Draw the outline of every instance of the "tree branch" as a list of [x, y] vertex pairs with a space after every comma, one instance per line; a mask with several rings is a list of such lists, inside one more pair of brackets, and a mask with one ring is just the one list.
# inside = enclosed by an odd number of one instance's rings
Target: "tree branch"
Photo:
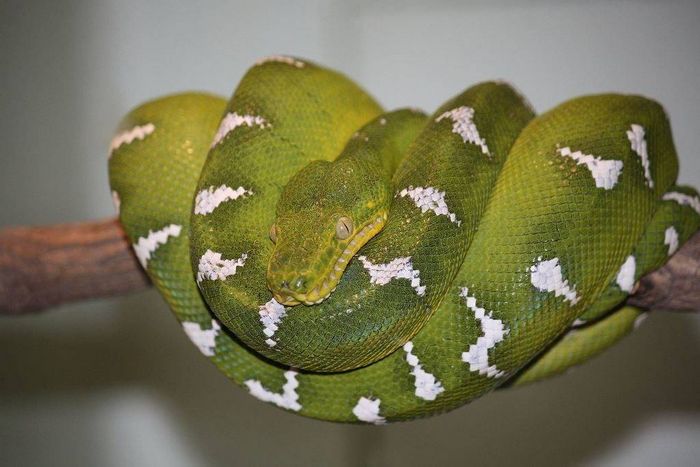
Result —
[[631, 305], [646, 309], [652, 309], [678, 311], [700, 311], [700, 231], [694, 234], [669, 260], [663, 267], [641, 278], [637, 290], [628, 298], [627, 303]]
[[[17, 227], [0, 230], [0, 315], [19, 315], [38, 311], [71, 301], [120, 295], [143, 289], [151, 284], [137, 261], [117, 219], [38, 227]], [[700, 311], [700, 232], [697, 232], [662, 268], [643, 277], [635, 294], [629, 297], [628, 304], [647, 309], [680, 310]]]
[[67, 302], [125, 294], [148, 287], [150, 282], [138, 264], [119, 222], [115, 219], [38, 227], [17, 227], [0, 230], [0, 314], [10, 314], [15, 315], [38, 311]]

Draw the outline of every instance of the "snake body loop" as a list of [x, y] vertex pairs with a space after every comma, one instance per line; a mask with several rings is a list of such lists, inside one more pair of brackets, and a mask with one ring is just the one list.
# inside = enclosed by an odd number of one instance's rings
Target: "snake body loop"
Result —
[[342, 75], [296, 58], [274, 57], [252, 66], [228, 103], [217, 97], [194, 93], [169, 96], [141, 105], [124, 119], [111, 147], [110, 181], [124, 227], [141, 262], [194, 343], [233, 381], [246, 387], [254, 397], [302, 415], [336, 421], [382, 423], [431, 415], [453, 409], [499, 386], [522, 384], [556, 374], [597, 354], [629, 332], [641, 311], [620, 305], [641, 275], [658, 267], [700, 227], [700, 199], [694, 189], [674, 186], [678, 169], [668, 120], [659, 104], [641, 97], [610, 94], [577, 98], [537, 117], [520, 95], [505, 83], [480, 83], [447, 102], [429, 117], [412, 109], [385, 113], [371, 97]]

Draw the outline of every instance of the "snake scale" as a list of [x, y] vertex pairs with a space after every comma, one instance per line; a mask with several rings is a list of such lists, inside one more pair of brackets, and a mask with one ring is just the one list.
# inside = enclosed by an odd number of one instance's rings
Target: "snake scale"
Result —
[[124, 118], [111, 145], [109, 162], [111, 191], [122, 223], [139, 260], [192, 341], [227, 376], [257, 398], [301, 415], [333, 421], [381, 424], [427, 416], [454, 409], [498, 387], [518, 385], [552, 376], [601, 352], [630, 331], [642, 312], [623, 303], [640, 276], [658, 267], [700, 227], [700, 199], [694, 189], [675, 185], [678, 167], [668, 119], [660, 104], [640, 96], [609, 94], [574, 98], [537, 117], [520, 94], [503, 82], [479, 83], [448, 101], [429, 116], [414, 108], [385, 112], [374, 99], [345, 76], [298, 58], [278, 56], [262, 60], [249, 69], [230, 100], [201, 93], [171, 95], [141, 105]]

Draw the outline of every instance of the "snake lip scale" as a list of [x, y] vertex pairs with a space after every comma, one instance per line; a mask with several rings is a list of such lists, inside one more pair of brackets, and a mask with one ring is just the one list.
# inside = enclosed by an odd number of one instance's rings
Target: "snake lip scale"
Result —
[[452, 97], [429, 115], [415, 109], [385, 110], [353, 80], [302, 58], [275, 56], [257, 61], [243, 77], [230, 99], [194, 92], [161, 97], [138, 106], [122, 119], [108, 152], [109, 176], [115, 208], [139, 261], [196, 347], [226, 376], [257, 399], [295, 414], [336, 422], [382, 424], [430, 416], [455, 409], [495, 389], [522, 385], [556, 375], [597, 355], [632, 331], [644, 312], [623, 303], [641, 276], [659, 267], [700, 228], [700, 197], [694, 188], [676, 185], [678, 163], [668, 118], [659, 103], [639, 95], [607, 94], [576, 97], [538, 116], [516, 89], [500, 81], [481, 82]]

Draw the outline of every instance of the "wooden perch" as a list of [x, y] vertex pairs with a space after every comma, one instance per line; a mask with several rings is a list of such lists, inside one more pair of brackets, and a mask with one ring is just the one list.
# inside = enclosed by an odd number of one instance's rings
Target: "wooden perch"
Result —
[[[17, 227], [0, 230], [0, 314], [17, 315], [38, 311], [64, 303], [91, 298], [100, 298], [124, 294], [146, 288], [150, 282], [140, 267], [117, 219], [39, 227]], [[681, 310], [700, 311], [700, 232], [698, 232], [660, 269], [642, 278], [634, 295], [629, 297], [628, 303], [646, 309]]]
[[117, 219], [37, 227], [17, 227], [0, 230], [0, 314], [21, 314], [38, 311], [67, 302], [125, 294], [148, 287], [150, 282], [138, 262]]

